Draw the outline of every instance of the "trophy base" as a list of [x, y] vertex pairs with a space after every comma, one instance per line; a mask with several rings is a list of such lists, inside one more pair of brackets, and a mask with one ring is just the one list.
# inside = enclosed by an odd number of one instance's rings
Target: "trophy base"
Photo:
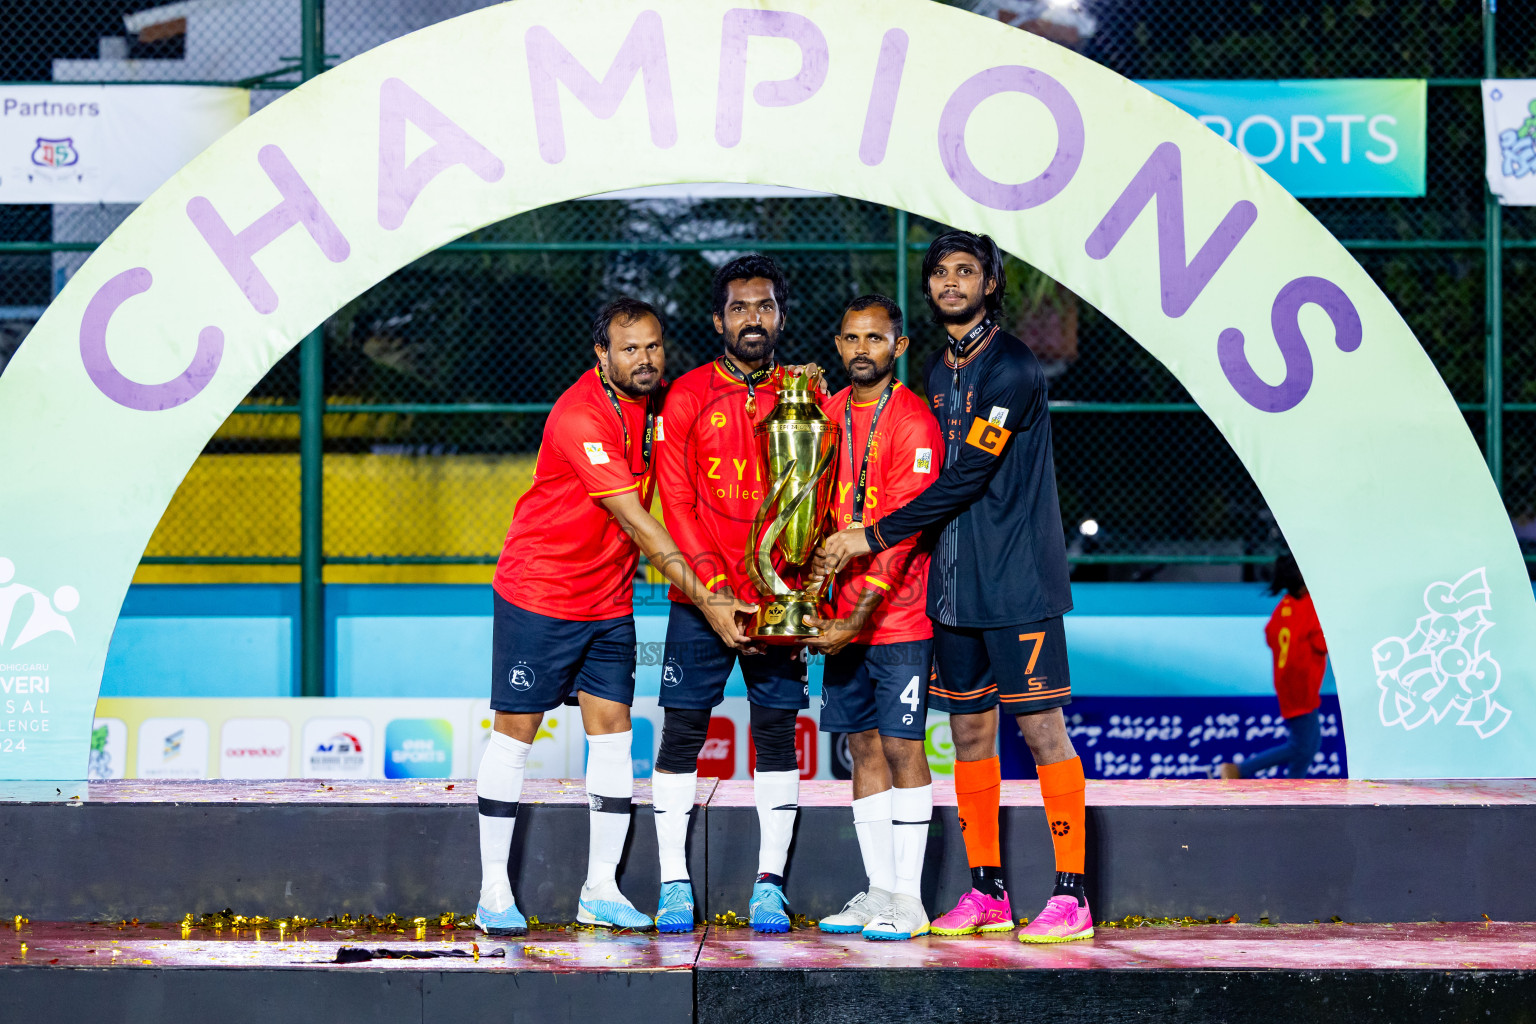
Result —
[[820, 635], [820, 630], [805, 624], [806, 617], [821, 617], [821, 597], [802, 591], [797, 591], [786, 595], [775, 596], [770, 603], [760, 606], [749, 633], [752, 639], [772, 644], [795, 644]]

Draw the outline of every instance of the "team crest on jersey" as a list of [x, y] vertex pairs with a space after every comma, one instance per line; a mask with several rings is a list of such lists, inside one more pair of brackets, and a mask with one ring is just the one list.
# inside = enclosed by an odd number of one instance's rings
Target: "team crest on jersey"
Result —
[[927, 474], [931, 472], [932, 458], [932, 449], [926, 448], [917, 448], [915, 454], [913, 469], [914, 473]]
[[536, 676], [534, 670], [524, 662], [518, 662], [511, 670], [509, 674], [509, 685], [514, 689], [520, 691], [526, 691], [532, 688], [536, 680]]
[[1004, 426], [1009, 412], [1009, 408], [998, 406], [993, 406], [988, 417], [988, 422], [996, 426], [1000, 427]]
[[608, 463], [610, 460], [601, 442], [583, 442], [583, 448], [590, 463], [594, 465], [600, 465]]

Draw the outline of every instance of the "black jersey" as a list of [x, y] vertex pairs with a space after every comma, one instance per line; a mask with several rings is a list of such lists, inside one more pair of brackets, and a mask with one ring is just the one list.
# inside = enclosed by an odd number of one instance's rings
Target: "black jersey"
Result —
[[946, 626], [985, 628], [1049, 619], [1072, 609], [1069, 572], [1054, 471], [1046, 376], [1032, 352], [1018, 339], [985, 320], [958, 344], [952, 343], [930, 360], [924, 372], [929, 404], [944, 431], [946, 455], [940, 477], [920, 495], [865, 530], [872, 549], [879, 552], [922, 530], [939, 530], [929, 566], [928, 614]]

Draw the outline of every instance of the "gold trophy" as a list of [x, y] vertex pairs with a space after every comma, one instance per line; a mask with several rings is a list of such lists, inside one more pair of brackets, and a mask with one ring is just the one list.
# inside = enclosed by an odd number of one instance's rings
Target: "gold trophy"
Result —
[[770, 643], [796, 643], [820, 633], [804, 623], [806, 616], [822, 617], [820, 609], [825, 583], [793, 590], [784, 582], [771, 563], [775, 547], [790, 565], [805, 566], [831, 527], [840, 427], [823, 413], [816, 396], [821, 371], [785, 377], [774, 410], [755, 430], [772, 483], [753, 521], [746, 558], [748, 575], [760, 594], [769, 596], [756, 615], [749, 635]]

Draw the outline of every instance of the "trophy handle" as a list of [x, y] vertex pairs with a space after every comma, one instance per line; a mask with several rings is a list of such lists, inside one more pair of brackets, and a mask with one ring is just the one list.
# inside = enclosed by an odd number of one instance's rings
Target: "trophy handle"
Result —
[[769, 510], [775, 506], [789, 482], [796, 464], [795, 460], [791, 459], [775, 481], [765, 499], [761, 503], [753, 521], [749, 535], [752, 546], [752, 556], [747, 563], [748, 577], [761, 595], [783, 595], [790, 592], [773, 567], [770, 556], [772, 541], [778, 535], [765, 539], [763, 529]]
[[[820, 480], [830, 466], [838, 450], [832, 446], [819, 458], [806, 485], [793, 495], [789, 502], [773, 519], [754, 546], [754, 557], [748, 564], [749, 576], [761, 593], [786, 594], [791, 592], [771, 564], [772, 545], [797, 509], [814, 494], [820, 485]], [[767, 510], [778, 501], [789, 482], [797, 461], [792, 458], [781, 472], [769, 495], [762, 504], [754, 520], [752, 536], [756, 536], [766, 517]], [[770, 579], [782, 589], [768, 590], [760, 581]]]

